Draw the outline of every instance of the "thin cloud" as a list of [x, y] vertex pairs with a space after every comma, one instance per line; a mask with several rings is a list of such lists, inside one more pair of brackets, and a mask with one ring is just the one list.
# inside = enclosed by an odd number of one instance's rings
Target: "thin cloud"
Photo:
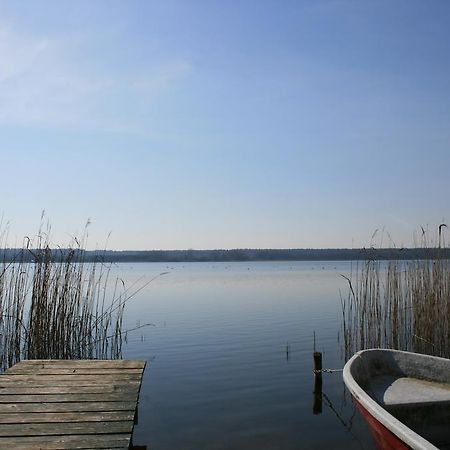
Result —
[[131, 85], [134, 89], [151, 94], [170, 87], [190, 74], [192, 69], [192, 65], [186, 62], [177, 62], [175, 63], [166, 64], [160, 67], [154, 74], [146, 75], [137, 78], [131, 82]]
[[[151, 108], [150, 97], [163, 94], [189, 75], [192, 69], [189, 63], [181, 61], [159, 63], [136, 71], [133, 67], [120, 69], [109, 68], [107, 64], [94, 67], [84, 55], [90, 56], [95, 61], [95, 55], [91, 53], [89, 44], [96, 37], [75, 35], [66, 37], [38, 36], [20, 34], [9, 27], [0, 25], [0, 124], [38, 125], [51, 127], [56, 126], [79, 129], [95, 129], [116, 131], [139, 132], [141, 116], [145, 116], [146, 109]], [[148, 126], [142, 125], [142, 129], [148, 130]]]
[[4, 26], [0, 28], [0, 82], [2, 83], [20, 76], [30, 70], [36, 62], [39, 57], [46, 49], [49, 42], [45, 39], [30, 40], [23, 37], [16, 36], [12, 31]]

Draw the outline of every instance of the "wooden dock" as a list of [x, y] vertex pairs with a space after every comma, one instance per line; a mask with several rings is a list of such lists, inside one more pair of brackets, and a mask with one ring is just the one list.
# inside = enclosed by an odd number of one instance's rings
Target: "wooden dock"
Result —
[[129, 449], [137, 411], [137, 405], [145, 361], [129, 360], [26, 360], [18, 363], [0, 375], [0, 449], [106, 449]]

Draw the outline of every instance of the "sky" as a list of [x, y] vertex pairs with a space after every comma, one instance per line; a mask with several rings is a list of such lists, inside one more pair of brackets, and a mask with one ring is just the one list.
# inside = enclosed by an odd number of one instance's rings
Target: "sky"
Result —
[[36, 236], [42, 215], [51, 225], [51, 243], [61, 245], [82, 234], [89, 221], [87, 248], [131, 249], [304, 248], [357, 247], [371, 245], [375, 231], [377, 244], [409, 246], [421, 225], [434, 235], [439, 224], [449, 219], [450, 163], [450, 3], [446, 1], [386, 0], [246, 0], [229, 2], [221, 0], [46, 1], [0, 1], [0, 148], [2, 237], [9, 246], [20, 245], [24, 236]]

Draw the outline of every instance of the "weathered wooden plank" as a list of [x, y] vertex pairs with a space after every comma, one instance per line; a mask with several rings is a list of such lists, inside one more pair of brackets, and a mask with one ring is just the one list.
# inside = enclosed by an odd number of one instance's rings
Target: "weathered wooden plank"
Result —
[[83, 435], [53, 436], [7, 437], [0, 437], [0, 449], [27, 450], [46, 449], [50, 450], [65, 449], [128, 449], [130, 444], [130, 437], [125, 434], [113, 434], [109, 435]]
[[125, 411], [135, 412], [136, 404], [135, 402], [116, 401], [110, 402], [98, 401], [100, 402], [76, 402], [46, 403], [42, 402], [34, 403], [0, 403], [0, 414], [7, 413], [49, 413], [72, 412], [80, 412], [84, 411], [89, 412], [102, 412]]
[[127, 401], [132, 401], [137, 402], [138, 396], [138, 392], [110, 392], [112, 393], [98, 394], [54, 394], [32, 395], [0, 395], [0, 403], [24, 403], [47, 402], [54, 402], [58, 403], [65, 402], [80, 402], [87, 401], [85, 402], [106, 401], [110, 402]]
[[134, 375], [122, 375], [118, 374], [115, 376], [83, 375], [75, 375], [77, 374], [69, 375], [19, 375], [21, 374], [13, 375], [0, 375], [0, 381], [13, 381], [15, 382], [24, 381], [32, 383], [36, 381], [52, 383], [64, 380], [73, 381], [75, 380], [99, 382], [103, 379], [105, 384], [114, 380], [123, 381], [140, 381], [139, 378]]
[[47, 412], [9, 413], [0, 413], [0, 424], [4, 424], [8, 423], [12, 424], [29, 423], [56, 423], [79, 422], [95, 422], [118, 421], [130, 421], [134, 420], [135, 411], [111, 411], [103, 412], [96, 411], [92, 412]]
[[54, 380], [37, 377], [26, 379], [21, 378], [17, 379], [11, 378], [7, 376], [0, 376], [0, 389], [3, 388], [26, 386], [31, 386], [35, 387], [40, 386], [72, 386], [75, 384], [79, 386], [101, 386], [106, 384], [110, 384], [116, 386], [129, 386], [135, 387], [140, 385], [140, 380], [135, 378], [119, 378], [107, 376], [104, 377], [88, 378], [87, 379], [82, 376], [78, 377], [69, 377], [63, 376], [62, 379]]
[[39, 436], [52, 435], [56, 436], [60, 435], [83, 434], [106, 434], [131, 433], [134, 425], [133, 421], [119, 421], [117, 422], [94, 422], [66, 423], [44, 423], [22, 424], [2, 424], [0, 427], [0, 436], [6, 437], [19, 436]]
[[78, 376], [63, 375], [59, 376], [55, 375], [39, 377], [40, 376], [17, 376], [17, 378], [6, 375], [0, 376], [0, 389], [23, 385], [30, 386], [60, 386], [79, 385], [85, 386], [108, 385], [139, 386], [142, 380], [137, 377], [121, 376], [114, 377], [106, 375], [104, 376], [98, 376], [82, 375]]
[[65, 367], [70, 368], [88, 368], [92, 367], [99, 368], [128, 368], [143, 369], [146, 363], [145, 361], [137, 360], [25, 360], [18, 363], [13, 367], [18, 368], [36, 366], [43, 368], [61, 368]]
[[97, 374], [106, 375], [125, 374], [138, 376], [142, 376], [142, 369], [138, 368], [100, 368], [92, 367], [82, 368], [84, 367], [76, 368], [62, 368], [58, 367], [32, 368], [35, 366], [31, 366], [22, 368], [15, 368], [15, 366], [7, 370], [7, 375], [20, 374], [25, 375], [29, 374], [58, 375], [69, 375], [73, 374], [86, 375], [93, 375]]
[[0, 387], [0, 395], [30, 395], [53, 394], [104, 394], [115, 393], [132, 394], [137, 392], [139, 385], [128, 384], [118, 385], [103, 385], [99, 384], [88, 386], [77, 386], [75, 379], [73, 385], [63, 386], [36, 386], [32, 384], [28, 386], [20, 386]]

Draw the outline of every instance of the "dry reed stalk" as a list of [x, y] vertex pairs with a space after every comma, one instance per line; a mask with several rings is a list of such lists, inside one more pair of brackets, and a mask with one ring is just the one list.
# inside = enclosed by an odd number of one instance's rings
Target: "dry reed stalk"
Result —
[[[390, 348], [423, 353], [450, 358], [450, 261], [438, 257], [432, 260], [398, 261], [381, 262], [371, 259], [356, 265], [356, 270], [347, 279], [350, 287], [346, 298], [341, 298], [342, 314], [342, 330], [344, 355], [347, 359], [358, 350], [366, 348]], [[442, 224], [439, 229], [438, 249], [443, 248]], [[426, 243], [425, 231], [422, 237]]]
[[[0, 368], [5, 369], [23, 358], [38, 359], [119, 358], [121, 354], [122, 340], [122, 326], [125, 303], [137, 292], [127, 292], [123, 283], [116, 283], [113, 297], [108, 301], [107, 294], [110, 278], [111, 267], [100, 262], [87, 263], [78, 259], [81, 248], [77, 240], [77, 246], [57, 253], [49, 248], [48, 233], [39, 233], [38, 244], [34, 249], [29, 238], [22, 250], [18, 252], [15, 261], [11, 263], [4, 261], [0, 262]], [[30, 251], [33, 255], [33, 262], [26, 257]]]

